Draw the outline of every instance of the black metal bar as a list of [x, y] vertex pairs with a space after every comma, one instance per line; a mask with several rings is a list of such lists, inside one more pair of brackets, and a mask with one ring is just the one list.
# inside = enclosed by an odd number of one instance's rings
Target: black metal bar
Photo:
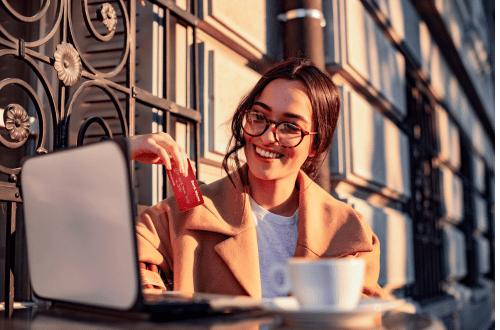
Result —
[[171, 83], [170, 71], [169, 69], [171, 65], [171, 48], [170, 44], [171, 40], [171, 33], [170, 22], [171, 18], [170, 11], [167, 7], [164, 14], [165, 18], [164, 22], [165, 26], [165, 33], [164, 46], [163, 44], [164, 50], [164, 67], [163, 65], [164, 73], [164, 92], [163, 96], [166, 100], [170, 98], [169, 92]]
[[177, 104], [167, 99], [162, 98], [158, 97], [147, 91], [136, 87], [135, 89], [137, 94], [136, 99], [137, 101], [159, 109], [165, 111], [167, 111], [190, 120], [198, 122], [201, 122], [201, 114], [197, 111]]
[[[129, 136], [135, 135], [135, 99], [136, 95], [135, 91], [136, 89], [135, 84], [136, 66], [135, 68], [136, 58], [136, 54], [135, 50], [136, 46], [136, 1], [129, 1], [130, 24], [129, 39], [130, 44], [128, 46], [130, 50], [129, 55], [129, 59], [127, 67], [127, 84], [128, 88], [133, 92], [127, 96], [127, 109], [129, 132]], [[131, 169], [135, 168], [132, 165]]]
[[[201, 116], [200, 101], [199, 97], [200, 95], [199, 88], [200, 84], [199, 77], [199, 51], [197, 43], [197, 28], [193, 26], [193, 53], [194, 51], [193, 59], [193, 63], [195, 82], [194, 91], [195, 109], [200, 116], [200, 122], [197, 121], [195, 124], [195, 156], [196, 178], [200, 177], [199, 176], [200, 170], [199, 158], [200, 152], [200, 128]], [[197, 4], [193, 4], [194, 15], [197, 16]]]
[[16, 215], [17, 203], [13, 202], [8, 202], [7, 205], [6, 230], [6, 238], [5, 261], [5, 305], [4, 316], [9, 318], [12, 317], [14, 309], [14, 286], [15, 248], [15, 239], [16, 219]]
[[196, 16], [184, 10], [178, 6], [176, 5], [175, 1], [169, 0], [150, 0], [151, 3], [156, 4], [167, 9], [176, 16], [178, 17], [185, 22], [194, 27], [199, 25], [199, 23], [200, 19]]
[[104, 129], [105, 135], [112, 139], [113, 135], [109, 126], [101, 117], [92, 117], [87, 119], [86, 119], [82, 125], [81, 125], [78, 133], [77, 142], [77, 146], [79, 146], [83, 145], [84, 140], [86, 131], [88, 128], [92, 123], [96, 123], [98, 124]]

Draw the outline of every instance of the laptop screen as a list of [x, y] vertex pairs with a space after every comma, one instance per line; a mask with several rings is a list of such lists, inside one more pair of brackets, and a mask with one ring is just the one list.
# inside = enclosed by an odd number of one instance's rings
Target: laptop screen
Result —
[[38, 298], [124, 310], [131, 309], [136, 302], [140, 291], [140, 284], [138, 276], [133, 213], [127, 157], [118, 144], [112, 140], [31, 158], [23, 164], [21, 175], [23, 200], [25, 215], [28, 255], [32, 287]]

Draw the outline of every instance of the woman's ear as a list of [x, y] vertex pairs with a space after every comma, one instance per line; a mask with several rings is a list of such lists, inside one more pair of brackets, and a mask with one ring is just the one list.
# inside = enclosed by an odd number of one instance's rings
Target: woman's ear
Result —
[[314, 138], [312, 138], [310, 144], [309, 148], [309, 152], [308, 156], [309, 158], [313, 158], [317, 153], [317, 149], [315, 147]]
[[316, 154], [317, 151], [312, 147], [314, 146], [311, 146], [308, 156], [309, 158], [313, 158]]

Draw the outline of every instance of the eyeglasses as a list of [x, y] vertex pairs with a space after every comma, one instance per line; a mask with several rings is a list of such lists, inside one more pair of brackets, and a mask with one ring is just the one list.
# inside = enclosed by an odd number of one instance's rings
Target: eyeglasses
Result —
[[295, 124], [290, 122], [282, 122], [278, 123], [269, 119], [259, 112], [254, 110], [250, 110], [245, 113], [243, 121], [243, 129], [246, 134], [254, 137], [263, 135], [272, 124], [274, 125], [272, 131], [276, 140], [282, 147], [291, 148], [298, 146], [306, 135], [318, 134], [315, 132], [308, 132], [303, 130]]

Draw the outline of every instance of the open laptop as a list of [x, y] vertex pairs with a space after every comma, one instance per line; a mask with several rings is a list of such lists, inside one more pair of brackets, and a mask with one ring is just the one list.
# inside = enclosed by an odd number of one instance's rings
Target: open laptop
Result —
[[146, 314], [158, 319], [255, 309], [261, 300], [243, 297], [202, 294], [166, 293], [162, 294], [144, 294], [140, 280], [135, 228], [136, 213], [131, 180], [126, 140], [106, 141], [29, 158], [23, 163], [21, 177], [30, 274], [33, 291], [37, 299], [48, 300], [54, 304], [89, 310]]

